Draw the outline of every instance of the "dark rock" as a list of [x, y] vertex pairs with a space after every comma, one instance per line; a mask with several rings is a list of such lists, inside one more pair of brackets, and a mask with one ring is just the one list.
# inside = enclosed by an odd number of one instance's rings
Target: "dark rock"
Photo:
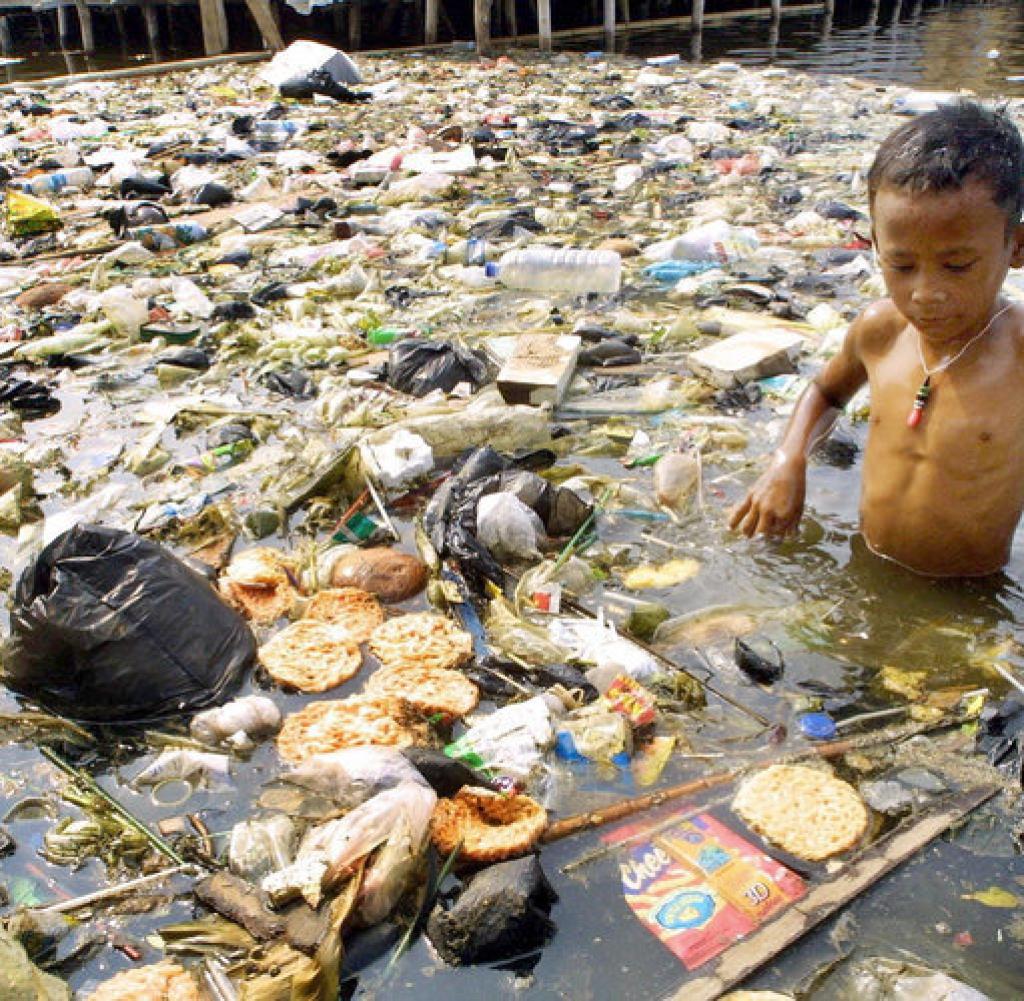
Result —
[[269, 909], [265, 895], [243, 879], [226, 872], [221, 872], [197, 882], [194, 891], [195, 896], [201, 903], [244, 928], [256, 938], [262, 941], [279, 938], [285, 933], [286, 924], [282, 917]]
[[492, 866], [478, 873], [467, 882], [455, 901], [448, 906], [443, 899], [432, 911], [427, 924], [427, 934], [443, 958], [454, 966], [508, 959], [543, 946], [557, 929], [549, 917], [551, 905], [557, 900], [557, 895], [546, 879], [536, 855]]

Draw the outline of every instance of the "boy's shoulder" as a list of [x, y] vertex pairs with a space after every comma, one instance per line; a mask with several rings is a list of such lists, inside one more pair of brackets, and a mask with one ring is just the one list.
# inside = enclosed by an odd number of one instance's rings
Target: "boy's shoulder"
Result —
[[898, 310], [889, 297], [872, 302], [859, 314], [850, 328], [849, 334], [860, 352], [878, 353], [887, 351], [896, 339], [907, 328], [907, 320]]

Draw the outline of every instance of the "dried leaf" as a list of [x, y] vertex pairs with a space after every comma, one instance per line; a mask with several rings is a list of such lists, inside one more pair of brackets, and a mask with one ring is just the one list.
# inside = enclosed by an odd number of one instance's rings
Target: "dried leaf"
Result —
[[1004, 889], [993, 885], [983, 890], [979, 890], [969, 894], [961, 894], [961, 899], [977, 901], [985, 906], [993, 908], [1004, 908], [1009, 909], [1024, 906], [1024, 900]]

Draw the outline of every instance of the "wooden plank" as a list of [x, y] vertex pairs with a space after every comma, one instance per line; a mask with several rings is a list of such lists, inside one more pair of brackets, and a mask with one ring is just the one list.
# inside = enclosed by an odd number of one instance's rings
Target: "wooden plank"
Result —
[[[246, 0], [246, 4], [261, 34], [265, 47], [274, 52], [280, 51], [285, 47], [283, 37], [268, 0]], [[352, 8], [356, 8], [357, 4], [351, 4]]]
[[778, 917], [723, 953], [711, 973], [683, 984], [672, 997], [672, 1001], [712, 1001], [743, 981], [757, 970], [875, 883], [953, 825], [999, 792], [999, 786], [987, 786], [950, 797], [932, 810], [898, 827], [861, 853], [834, 877], [812, 887], [806, 896], [793, 904]]
[[538, 33], [539, 37], [539, 48], [544, 51], [550, 51], [552, 47], [551, 8], [550, 0], [537, 0]]
[[440, 0], [426, 0], [424, 18], [424, 36], [425, 44], [430, 45], [436, 44], [438, 32], [438, 25], [440, 5]]
[[477, 53], [481, 55], [488, 55], [491, 51], [491, 29], [490, 24], [492, 0], [474, 0], [474, 34]]

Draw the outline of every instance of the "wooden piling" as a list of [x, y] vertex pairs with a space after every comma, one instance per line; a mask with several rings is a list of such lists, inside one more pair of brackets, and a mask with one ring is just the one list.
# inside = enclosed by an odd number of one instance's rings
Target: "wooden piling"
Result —
[[424, 18], [424, 40], [426, 45], [434, 45], [437, 41], [438, 27], [440, 4], [440, 0], [426, 0]]
[[692, 27], [692, 31], [695, 35], [699, 35], [703, 31], [704, 15], [704, 0], [693, 0], [691, 17]]
[[218, 55], [224, 53], [228, 46], [228, 35], [224, 0], [199, 0], [202, 27], [205, 53], [209, 55]]
[[7, 16], [0, 16], [0, 54], [6, 56], [10, 56], [13, 46], [10, 26], [9, 21]]
[[348, 5], [348, 48], [353, 51], [360, 49], [362, 42], [362, 7], [358, 0], [353, 0]]
[[[269, 0], [246, 0], [247, 6], [260, 32], [265, 47], [271, 51], [280, 51], [285, 47], [282, 35]], [[358, 4], [352, 3], [350, 7], [350, 19], [353, 11], [358, 8]]]
[[61, 3], [57, 9], [58, 35], [60, 48], [63, 50], [69, 47], [70, 37], [69, 11], [67, 5]]
[[551, 51], [552, 47], [551, 6], [550, 0], [537, 0], [537, 8], [539, 43], [540, 49], [544, 51]]
[[92, 14], [85, 0], [74, 0], [80, 27], [82, 48], [85, 53], [93, 53], [96, 47], [93, 27]]
[[615, 48], [616, 12], [616, 0], [604, 0], [604, 43], [606, 52], [614, 52]]
[[118, 39], [122, 52], [122, 58], [127, 57], [127, 33], [123, 7], [114, 5], [113, 9]]
[[148, 44], [151, 50], [155, 51], [159, 49], [159, 30], [158, 17], [156, 8], [151, 0], [143, 0], [141, 7]]
[[474, 31], [477, 52], [481, 55], [488, 55], [491, 50], [491, 40], [490, 21], [492, 0], [474, 0]]
[[782, 0], [771, 0], [772, 19], [777, 19], [781, 17], [782, 5]]
[[504, 31], [513, 38], [518, 38], [518, 33], [516, 0], [503, 0], [504, 4]]

